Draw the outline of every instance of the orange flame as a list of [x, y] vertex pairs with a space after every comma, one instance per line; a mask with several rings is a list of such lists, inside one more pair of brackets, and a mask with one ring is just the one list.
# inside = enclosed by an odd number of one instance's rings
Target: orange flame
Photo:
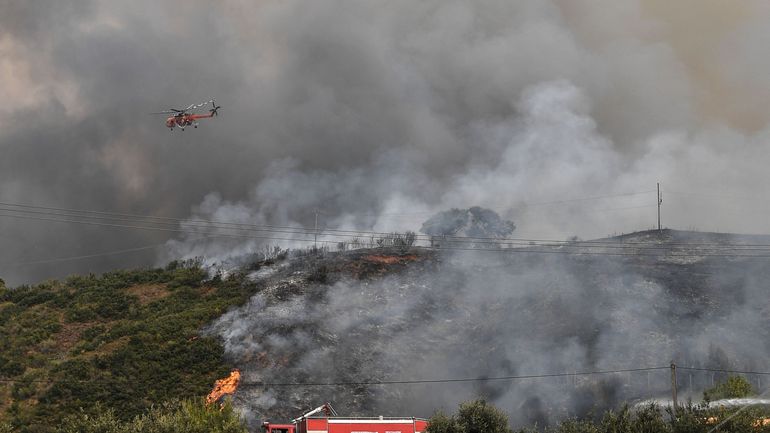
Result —
[[236, 391], [241, 379], [241, 374], [238, 369], [234, 369], [227, 378], [220, 379], [215, 381], [214, 389], [206, 396], [206, 405], [208, 406], [218, 401], [227, 394], [234, 394]]

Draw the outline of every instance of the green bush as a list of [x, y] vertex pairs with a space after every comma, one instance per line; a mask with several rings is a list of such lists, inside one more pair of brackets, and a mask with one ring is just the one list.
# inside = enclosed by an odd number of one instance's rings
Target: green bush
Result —
[[427, 433], [511, 433], [508, 417], [503, 411], [488, 403], [482, 399], [461, 403], [456, 414], [449, 416], [439, 411], [430, 418]]
[[95, 416], [84, 414], [68, 418], [58, 430], [59, 433], [175, 433], [179, 432], [192, 433], [248, 433], [245, 425], [229, 403], [221, 407], [208, 407], [201, 401], [192, 401], [188, 400], [180, 403], [169, 403], [154, 408], [130, 421], [121, 422], [112, 410], [106, 410]]
[[32, 396], [36, 393], [37, 389], [36, 384], [33, 380], [33, 376], [27, 375], [18, 381], [14, 383], [11, 393], [14, 399], [18, 399], [21, 400], [26, 399]]
[[459, 427], [454, 416], [447, 415], [439, 410], [430, 419], [427, 429], [427, 433], [459, 433]]
[[11, 377], [17, 376], [21, 374], [25, 371], [24, 365], [20, 362], [14, 359], [0, 358], [0, 376]]
[[721, 399], [734, 398], [743, 398], [756, 394], [751, 384], [742, 376], [734, 376], [732, 375], [727, 377], [726, 381], [718, 383], [713, 387], [703, 392], [704, 400], [708, 402]]

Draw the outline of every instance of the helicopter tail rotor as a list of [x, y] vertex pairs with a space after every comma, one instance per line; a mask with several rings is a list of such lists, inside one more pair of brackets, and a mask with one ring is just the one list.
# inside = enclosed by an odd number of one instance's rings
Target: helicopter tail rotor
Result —
[[216, 105], [214, 101], [212, 100], [211, 102], [213, 106], [213, 108], [209, 110], [210, 114], [213, 116], [218, 116], [218, 110], [222, 107], [217, 105]]

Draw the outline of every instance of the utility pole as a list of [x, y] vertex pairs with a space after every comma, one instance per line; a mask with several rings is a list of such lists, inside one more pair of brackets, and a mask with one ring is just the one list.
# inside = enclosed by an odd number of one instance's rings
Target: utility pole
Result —
[[676, 364], [672, 361], [670, 365], [671, 371], [672, 396], [672, 412], [675, 418], [676, 417], [678, 404], [677, 401], [677, 383], [676, 368]]
[[314, 249], [317, 250], [317, 244], [318, 224], [318, 220], [319, 210], [315, 208], [314, 212], [315, 216], [314, 235]]
[[658, 181], [657, 186], [657, 208], [658, 226], [658, 230], [660, 233], [661, 229], [661, 224], [660, 209], [662, 202], [662, 196], [660, 190], [660, 184]]

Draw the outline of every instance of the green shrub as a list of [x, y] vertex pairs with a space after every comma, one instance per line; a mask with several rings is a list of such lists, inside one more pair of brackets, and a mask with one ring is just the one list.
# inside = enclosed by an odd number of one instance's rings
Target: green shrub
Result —
[[427, 433], [460, 433], [459, 427], [454, 417], [446, 414], [438, 410], [430, 419], [427, 429]]
[[110, 410], [103, 411], [97, 415], [82, 414], [68, 418], [58, 430], [59, 433], [175, 433], [179, 432], [192, 433], [248, 433], [245, 425], [229, 403], [221, 407], [208, 407], [201, 401], [196, 401], [187, 400], [180, 403], [167, 403], [152, 409], [130, 421], [123, 422]]
[[704, 400], [708, 402], [721, 399], [734, 398], [741, 398], [750, 396], [756, 394], [751, 384], [742, 376], [734, 376], [732, 375], [727, 377], [726, 381], [718, 383], [713, 387], [705, 391], [704, 392]]
[[465, 402], [460, 405], [456, 414], [449, 416], [439, 411], [430, 418], [427, 433], [512, 433], [507, 415], [502, 411], [494, 406], [489, 404], [484, 399], [480, 399], [468, 402]]
[[0, 358], [0, 376], [9, 377], [14, 377], [19, 375], [23, 373], [25, 369], [24, 365], [20, 362], [14, 359]]
[[29, 375], [26, 375], [18, 381], [14, 383], [11, 394], [13, 398], [21, 400], [26, 399], [32, 396], [36, 393], [37, 389], [36, 384], [33, 380], [33, 376]]

